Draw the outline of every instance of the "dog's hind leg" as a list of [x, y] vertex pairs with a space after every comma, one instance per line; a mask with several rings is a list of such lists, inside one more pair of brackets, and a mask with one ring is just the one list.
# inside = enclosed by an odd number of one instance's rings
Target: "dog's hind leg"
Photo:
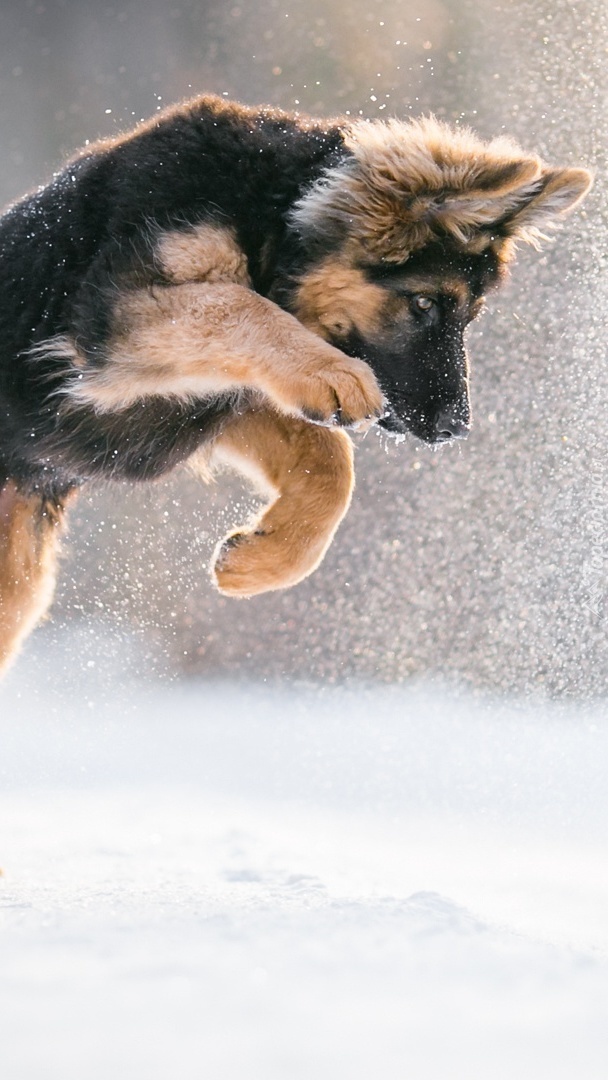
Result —
[[27, 636], [46, 612], [51, 602], [55, 584], [57, 551], [63, 516], [63, 500], [49, 499], [37, 493], [29, 494], [22, 492], [13, 481], [7, 481], [0, 490], [0, 674], [4, 671]]
[[255, 521], [220, 541], [214, 556], [212, 572], [220, 592], [234, 596], [248, 596], [293, 585], [305, 578], [319, 565], [349, 505], [354, 482], [352, 442], [344, 432], [310, 424], [267, 409], [236, 415], [215, 444], [212, 461], [225, 461], [261, 484], [274, 497]]

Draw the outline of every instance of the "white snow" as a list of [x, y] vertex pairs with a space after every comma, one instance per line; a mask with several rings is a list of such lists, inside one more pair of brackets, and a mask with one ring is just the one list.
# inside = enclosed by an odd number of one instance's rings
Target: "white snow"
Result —
[[[0, 690], [0, 1056], [5, 1080], [490, 1080], [604, 1080], [608, 1073], [608, 721], [606, 707], [502, 703], [472, 697], [454, 687], [425, 686], [324, 688], [192, 682], [173, 685], [144, 676], [144, 663], [123, 643], [83, 630], [67, 643], [42, 632]], [[68, 661], [82, 676], [65, 674]]]

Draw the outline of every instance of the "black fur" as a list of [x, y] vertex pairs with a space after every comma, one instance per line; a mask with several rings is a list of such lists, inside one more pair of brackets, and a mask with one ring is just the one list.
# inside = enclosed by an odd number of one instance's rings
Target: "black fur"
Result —
[[0, 482], [10, 476], [26, 488], [64, 490], [93, 477], [147, 479], [168, 470], [214, 434], [232, 407], [230, 398], [194, 407], [151, 399], [117, 417], [101, 417], [85, 407], [66, 414], [58, 408], [58, 393], [67, 376], [65, 360], [31, 354], [32, 347], [55, 336], [70, 335], [90, 363], [101, 363], [116, 293], [132, 284], [165, 284], [153, 259], [152, 238], [160, 231], [208, 221], [231, 224], [245, 253], [254, 288], [266, 295], [273, 286], [286, 235], [286, 213], [299, 195], [343, 149], [340, 128], [299, 121], [283, 113], [232, 106], [217, 99], [206, 98], [157, 117], [129, 139], [100, 144], [73, 161], [46, 186], [8, 209], [0, 221]]
[[[479, 255], [466, 255], [456, 251], [446, 243], [436, 242], [410, 257], [404, 267], [378, 267], [367, 270], [370, 278], [381, 283], [398, 301], [394, 309], [393, 323], [380, 340], [364, 340], [353, 334], [344, 348], [346, 352], [366, 360], [374, 371], [385, 393], [389, 406], [387, 414], [379, 423], [388, 431], [399, 434], [409, 431], [428, 442], [442, 442], [467, 434], [471, 418], [468, 385], [468, 363], [464, 340], [466, 327], [475, 315], [476, 304], [499, 279], [501, 270], [497, 257], [490, 249]], [[468, 301], [461, 305], [448, 293], [436, 290], [429, 311], [419, 311], [416, 302], [418, 294], [411, 284], [412, 279], [440, 280], [451, 275], [467, 287]]]

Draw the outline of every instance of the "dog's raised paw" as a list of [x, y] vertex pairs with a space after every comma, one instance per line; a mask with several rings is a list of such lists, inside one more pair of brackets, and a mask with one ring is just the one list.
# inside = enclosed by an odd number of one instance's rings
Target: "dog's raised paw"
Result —
[[382, 392], [372, 370], [364, 361], [343, 356], [332, 349], [329, 356], [324, 355], [304, 365], [298, 375], [289, 382], [273, 387], [273, 396], [284, 403], [286, 407], [298, 412], [307, 421], [327, 426], [355, 427], [359, 425], [372, 423], [383, 414], [385, 405]]

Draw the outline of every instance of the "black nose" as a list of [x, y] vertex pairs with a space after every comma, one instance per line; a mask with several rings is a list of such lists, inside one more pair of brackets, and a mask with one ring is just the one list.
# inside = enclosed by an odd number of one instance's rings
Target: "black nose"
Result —
[[469, 426], [467, 422], [458, 418], [446, 411], [438, 414], [435, 420], [435, 430], [437, 441], [446, 441], [452, 439], [462, 439], [467, 437], [469, 430]]

